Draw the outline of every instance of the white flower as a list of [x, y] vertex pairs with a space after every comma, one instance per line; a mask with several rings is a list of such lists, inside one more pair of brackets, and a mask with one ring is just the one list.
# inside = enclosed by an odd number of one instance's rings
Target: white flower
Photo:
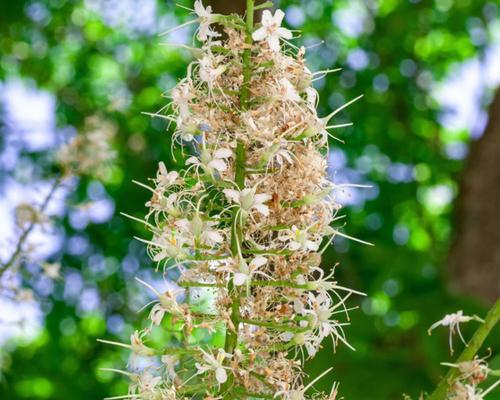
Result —
[[483, 323], [485, 322], [482, 319], [476, 316], [469, 316], [463, 315], [463, 311], [460, 310], [455, 313], [447, 314], [443, 318], [432, 325], [428, 330], [428, 334], [430, 335], [432, 331], [439, 326], [449, 327], [449, 339], [450, 353], [453, 354], [452, 337], [455, 332], [458, 332], [460, 338], [465, 345], [467, 344], [461, 333], [460, 328], [460, 323], [467, 322], [474, 320]]
[[329, 336], [332, 338], [333, 344], [335, 347], [339, 340], [352, 350], [355, 349], [347, 342], [342, 328], [347, 323], [341, 323], [331, 318], [339, 307], [345, 307], [344, 303], [348, 296], [343, 298], [336, 304], [332, 304], [332, 301], [330, 297], [324, 293], [320, 293], [316, 296], [310, 292], [308, 294], [308, 302], [309, 308], [302, 307], [301, 315], [309, 315], [310, 319], [309, 324], [318, 336], [316, 344], [316, 350], [318, 349], [323, 339]]
[[252, 36], [253, 40], [258, 41], [267, 40], [269, 46], [272, 51], [280, 51], [280, 37], [288, 40], [292, 38], [292, 33], [287, 29], [280, 26], [285, 15], [283, 11], [278, 9], [273, 16], [269, 10], [264, 10], [262, 17], [262, 26], [254, 32]]
[[317, 106], [318, 98], [318, 93], [314, 88], [310, 87], [307, 87], [305, 91], [307, 98], [307, 102], [310, 107], [314, 108]]
[[283, 101], [300, 102], [301, 98], [296, 89], [290, 82], [287, 78], [283, 78], [279, 81], [280, 89], [280, 97]]
[[254, 209], [264, 216], [269, 216], [269, 210], [268, 206], [263, 204], [271, 200], [272, 196], [267, 194], [255, 194], [256, 188], [246, 188], [242, 190], [224, 189], [223, 191], [227, 198], [231, 201], [239, 205], [244, 217], [246, 217], [250, 211]]
[[215, 61], [213, 56], [208, 55], [204, 55], [204, 56], [199, 62], [199, 73], [200, 79], [208, 84], [209, 88], [212, 88], [214, 84], [217, 79], [226, 69], [226, 65], [221, 65], [217, 67], [214, 66]]
[[485, 359], [481, 359], [476, 356], [473, 360], [460, 362], [458, 364], [450, 363], [445, 362], [440, 364], [442, 365], [458, 369], [461, 375], [460, 378], [471, 382], [475, 384], [478, 384], [484, 381], [488, 376], [491, 371]]
[[283, 139], [278, 139], [268, 144], [267, 150], [263, 151], [261, 158], [261, 162], [267, 165], [276, 163], [282, 168], [286, 163], [293, 164], [293, 153], [287, 149], [288, 142]]
[[214, 371], [216, 379], [219, 384], [224, 384], [227, 380], [227, 374], [226, 369], [229, 367], [225, 367], [223, 364], [225, 358], [231, 358], [233, 355], [226, 353], [223, 349], [219, 349], [215, 358], [215, 356], [200, 349], [203, 355], [204, 364], [196, 363], [196, 367], [198, 370], [198, 375], [210, 371]]
[[178, 235], [173, 232], [165, 232], [159, 236], [155, 235], [152, 241], [145, 241], [151, 246], [153, 254], [153, 261], [159, 262], [165, 259], [170, 258], [182, 258], [185, 256], [185, 252], [183, 250], [184, 238]]
[[127, 348], [131, 350], [133, 354], [132, 356], [138, 356], [149, 357], [155, 355], [155, 350], [146, 346], [143, 342], [142, 337], [149, 332], [146, 330], [141, 332], [135, 331], [130, 337], [130, 344], [100, 339], [96, 339], [100, 342], [113, 345]]
[[288, 241], [288, 248], [294, 251], [298, 250], [307, 251], [317, 251], [319, 248], [319, 244], [315, 241], [309, 239], [309, 234], [307, 229], [299, 229], [294, 225], [291, 229], [283, 231], [282, 237], [280, 236], [279, 240], [284, 241]]
[[227, 159], [232, 157], [233, 153], [230, 149], [224, 148], [218, 149], [214, 151], [208, 150], [210, 149], [203, 148], [200, 155], [200, 158], [193, 156], [186, 161], [186, 165], [193, 165], [198, 167], [202, 167], [208, 175], [213, 176], [214, 171], [221, 173], [227, 170]]
[[51, 263], [46, 262], [42, 264], [43, 274], [44, 275], [50, 279], [54, 280], [56, 279], [60, 279], [61, 277], [60, 273], [61, 265], [59, 262]]
[[172, 91], [172, 99], [178, 110], [179, 114], [181, 118], [186, 118], [189, 114], [189, 103], [193, 96], [192, 92], [190, 90], [190, 86], [186, 83], [176, 86]]
[[76, 135], [69, 143], [62, 146], [58, 151], [56, 157], [66, 174], [67, 173], [82, 175], [93, 175], [101, 178], [105, 176], [107, 172], [107, 167], [116, 159], [116, 154], [111, 145], [111, 141], [116, 132], [116, 127], [111, 122], [94, 117], [86, 119], [86, 131], [82, 134]]
[[[319, 347], [320, 343], [320, 339], [311, 331], [294, 333], [290, 332], [285, 332], [280, 335], [280, 339], [285, 342], [293, 341], [293, 344], [299, 346], [304, 346], [306, 350], [309, 357], [311, 358], [315, 356]], [[300, 324], [301, 327], [307, 327], [307, 321], [303, 320]]]
[[165, 367], [167, 376], [171, 379], [174, 379], [177, 375], [175, 370], [175, 366], [180, 363], [179, 362], [179, 356], [175, 354], [170, 356], [169, 354], [161, 356], [161, 361], [162, 363]]
[[166, 197], [163, 195], [164, 187], [159, 184], [154, 192], [152, 198], [145, 205], [150, 208], [150, 212], [146, 216], [146, 221], [151, 214], [157, 213], [166, 212], [170, 215], [177, 216], [180, 212], [176, 207], [178, 197], [177, 193], [172, 193]]
[[455, 381], [452, 387], [452, 391], [448, 398], [451, 400], [484, 400], [487, 394], [489, 393], [500, 384], [500, 380], [498, 380], [484, 391], [478, 388], [472, 384], [465, 384], [459, 381]]
[[201, 0], [196, 0], [194, 4], [194, 10], [197, 15], [201, 18], [206, 19], [210, 19], [212, 16], [212, 8], [210, 5], [205, 8], [204, 7]]
[[150, 318], [154, 325], [160, 325], [160, 324], [166, 312], [176, 316], [182, 316], [184, 312], [183, 308], [178, 304], [176, 299], [178, 294], [184, 291], [180, 289], [176, 290], [167, 290], [163, 293], [161, 293], [154, 288], [153, 286], [142, 280], [136, 277], [136, 280], [154, 292], [158, 299], [145, 305], [141, 310], [153, 303], [156, 303], [151, 310], [150, 314]]
[[175, 135], [180, 137], [183, 141], [189, 142], [193, 140], [195, 135], [196, 133], [197, 135], [198, 130], [196, 125], [192, 123], [187, 123], [185, 122], [185, 118], [180, 115], [179, 115], [176, 121], [177, 129]]
[[198, 242], [204, 245], [213, 246], [224, 241], [224, 237], [220, 234], [219, 230], [213, 229], [213, 227], [218, 225], [218, 221], [208, 221], [201, 218], [199, 214], [195, 214], [191, 220], [183, 219], [176, 221], [176, 226], [178, 226], [181, 231], [193, 237], [195, 246]]
[[329, 368], [317, 377], [306, 386], [302, 386], [296, 389], [287, 390], [283, 390], [276, 393], [274, 397], [277, 398], [281, 397], [285, 400], [305, 400], [306, 396], [305, 394], [309, 388], [313, 386], [315, 383], [332, 370], [332, 368]]
[[175, 184], [179, 183], [179, 172], [175, 171], [168, 172], [167, 168], [163, 162], [159, 162], [159, 164], [156, 181], [158, 185], [162, 188], [167, 188]]
[[212, 12], [212, 7], [210, 6], [204, 7], [201, 0], [196, 0], [194, 4], [194, 12], [198, 15], [199, 19], [200, 25], [197, 36], [200, 41], [205, 41], [209, 38], [222, 36], [217, 32], [209, 27], [214, 21], [215, 16]]
[[262, 256], [257, 256], [251, 260], [250, 264], [247, 264], [245, 260], [241, 260], [239, 264], [239, 272], [234, 273], [233, 281], [235, 286], [248, 285], [250, 284], [253, 275], [257, 274], [266, 275], [263, 273], [257, 270], [268, 262], [267, 258]]
[[145, 334], [145, 332], [141, 333], [139, 331], [135, 331], [131, 336], [130, 339], [131, 343], [130, 348], [135, 355], [147, 357], [155, 355], [155, 351], [144, 344], [142, 338]]
[[153, 399], [155, 394], [158, 393], [156, 388], [162, 380], [161, 376], [154, 376], [148, 371], [146, 371], [141, 374], [139, 378], [138, 387], [142, 399], [149, 399], [149, 398]]
[[328, 275], [325, 276], [325, 273], [323, 269], [319, 267], [311, 267], [311, 272], [317, 272], [319, 275], [317, 279], [309, 281], [305, 279], [303, 275], [299, 275], [296, 279], [297, 283], [300, 284], [306, 285], [308, 289], [318, 291], [323, 293], [331, 297], [330, 292], [334, 292], [336, 296], [340, 298], [338, 291], [346, 292], [351, 294], [355, 294], [363, 296], [366, 296], [366, 294], [362, 292], [343, 286], [339, 286], [337, 281], [333, 280], [335, 273], [335, 266]]

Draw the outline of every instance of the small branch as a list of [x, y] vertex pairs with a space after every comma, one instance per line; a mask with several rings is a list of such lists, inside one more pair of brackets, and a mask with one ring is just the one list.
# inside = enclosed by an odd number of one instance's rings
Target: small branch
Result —
[[[37, 221], [32, 221], [22, 232], [18, 240], [17, 244], [13, 253], [10, 257], [5, 263], [0, 266], [0, 277], [11, 267], [14, 265], [22, 251], [24, 244], [32, 231], [37, 224]], [[57, 177], [51, 187], [49, 192], [43, 201], [38, 211], [39, 213], [43, 213], [46, 209], [50, 202], [55, 192], [62, 182], [62, 177]]]
[[[468, 345], [461, 354], [454, 364], [458, 364], [462, 362], [473, 360], [483, 344], [485, 340], [500, 319], [500, 299], [498, 299], [487, 315], [483, 324], [481, 324], [474, 334]], [[453, 382], [460, 374], [459, 370], [456, 368], [451, 368], [446, 375], [440, 382], [437, 387], [427, 400], [443, 400], [445, 399], [450, 387]]]

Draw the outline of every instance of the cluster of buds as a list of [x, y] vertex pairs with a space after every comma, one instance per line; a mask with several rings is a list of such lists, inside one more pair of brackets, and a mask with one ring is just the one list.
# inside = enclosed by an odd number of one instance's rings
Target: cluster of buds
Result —
[[112, 148], [110, 143], [116, 132], [115, 125], [98, 117], [89, 117], [85, 122], [85, 131], [77, 135], [68, 143], [62, 146], [58, 151], [56, 157], [58, 163], [61, 167], [65, 176], [78, 175], [89, 175], [101, 179], [105, 178], [110, 165], [116, 157], [116, 153]]
[[[152, 192], [144, 222], [152, 237], [140, 240], [147, 243], [149, 254], [163, 272], [176, 268], [180, 275], [175, 290], [159, 291], [147, 282], [141, 281], [157, 297], [150, 314], [151, 326], [132, 335], [130, 344], [103, 341], [130, 349], [133, 360], [147, 358], [149, 363], [130, 363], [142, 367], [132, 372], [120, 371], [131, 378], [129, 394], [117, 398], [144, 399], [178, 399], [275, 398], [291, 400], [337, 398], [337, 385], [328, 393], [306, 393], [328, 370], [308, 384], [304, 384], [303, 362], [317, 353], [325, 339], [331, 339], [334, 349], [340, 342], [350, 347], [343, 330], [348, 323], [346, 300], [357, 291], [338, 285], [332, 273], [326, 275], [320, 267], [322, 252], [339, 232], [333, 226], [340, 208], [334, 197], [334, 184], [328, 179], [327, 158], [331, 116], [320, 118], [315, 111], [319, 95], [311, 85], [315, 75], [305, 66], [305, 48], [298, 49], [288, 42], [284, 51], [281, 42], [292, 38], [292, 32], [280, 26], [285, 13], [264, 11], [261, 24], [253, 28], [253, 2], [249, 1], [246, 22], [241, 17], [214, 14], [197, 0], [194, 11], [200, 24], [197, 36], [203, 43], [197, 59], [189, 65], [187, 75], [172, 91], [172, 114], [156, 114], [176, 124], [174, 141], [196, 149], [182, 172], [169, 171], [162, 162], [151, 185], [142, 185]], [[159, 349], [144, 343], [151, 333], [166, 326], [180, 327], [182, 338], [177, 345]], [[210, 304], [202, 308], [195, 300], [201, 291], [210, 294]], [[192, 333], [201, 331], [224, 340], [200, 340]], [[224, 38], [211, 26], [215, 21], [224, 27]]]
[[[22, 203], [15, 208], [16, 226], [18, 233], [8, 245], [12, 250], [10, 255], [4, 260], [0, 260], [0, 298], [23, 300], [32, 300], [31, 290], [20, 286], [18, 276], [22, 266], [27, 261], [32, 261], [35, 246], [29, 242], [30, 236], [35, 229], [47, 230], [53, 224], [51, 218], [46, 212], [59, 189], [63, 186], [67, 178], [84, 175], [102, 179], [107, 177], [110, 165], [114, 162], [117, 153], [112, 149], [110, 141], [116, 132], [115, 125], [98, 117], [89, 117], [85, 123], [85, 130], [63, 145], [56, 151], [55, 160], [61, 169], [61, 173], [53, 179], [47, 192], [38, 204]], [[60, 263], [42, 263], [39, 271], [45, 276], [51, 279], [57, 279], [61, 277], [59, 273]], [[5, 279], [1, 280], [5, 275], [9, 275]]]
[[457, 369], [459, 373], [450, 387], [447, 399], [452, 400], [481, 400], [497, 386], [500, 382], [499, 380], [485, 390], [477, 387], [487, 379], [489, 374], [491, 373], [495, 375], [497, 371], [492, 371], [489, 367], [485, 359], [476, 357], [473, 360], [460, 362], [456, 364], [448, 363], [442, 363], [442, 365]]

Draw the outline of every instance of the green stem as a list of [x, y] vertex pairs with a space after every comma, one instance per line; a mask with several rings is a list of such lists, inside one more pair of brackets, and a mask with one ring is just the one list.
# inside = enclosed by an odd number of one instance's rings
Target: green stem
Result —
[[177, 282], [177, 285], [181, 287], [201, 287], [216, 288], [223, 287], [225, 286], [221, 284], [209, 283], [198, 282], [186, 281], [180, 281], [182, 282]]
[[[304, 284], [297, 284], [290, 281], [278, 280], [280, 281], [267, 281], [253, 280], [250, 282], [250, 286], [257, 286], [261, 287], [263, 286], [280, 287], [284, 287], [302, 290], [311, 290], [314, 288], [310, 285]], [[181, 281], [176, 284], [182, 287], [200, 287], [217, 288], [224, 287], [224, 284], [210, 283], [199, 282], [189, 281]]]
[[247, 29], [246, 40], [246, 44], [249, 45], [244, 51], [243, 56], [243, 85], [241, 90], [240, 97], [241, 106], [245, 109], [247, 108], [249, 99], [249, 87], [251, 76], [251, 46], [253, 42], [252, 36], [254, 25], [254, 0], [246, 0], [246, 25]]
[[280, 331], [293, 332], [297, 333], [310, 331], [312, 329], [309, 327], [301, 327], [289, 325], [272, 321], [264, 321], [248, 319], [240, 319], [239, 322], [251, 325], [265, 327], [278, 330]]
[[244, 254], [250, 254], [271, 255], [281, 255], [285, 256], [293, 254], [293, 251], [286, 249], [275, 250], [271, 249], [259, 250], [261, 249], [245, 249], [241, 251]]
[[313, 288], [309, 285], [305, 284], [298, 284], [294, 283], [291, 281], [264, 281], [252, 280], [251, 282], [251, 286], [264, 286], [281, 287], [285, 287], [297, 289], [302, 290], [310, 290]]
[[[246, 0], [246, 42], [249, 46], [243, 51], [243, 82], [240, 93], [240, 102], [242, 109], [247, 109], [249, 98], [249, 86], [251, 78], [251, 51], [253, 27], [254, 23], [253, 19], [254, 15], [254, 0]], [[229, 325], [226, 329], [225, 346], [224, 348], [225, 352], [232, 354], [237, 346], [238, 342], [238, 322], [240, 318], [240, 292], [234, 288], [233, 280], [230, 280], [228, 284], [228, 292], [232, 293], [231, 298], [232, 302], [231, 309], [231, 322], [234, 327], [234, 331]], [[235, 153], [235, 181], [241, 191], [245, 186], [245, 172], [246, 156], [244, 143], [238, 141]], [[238, 220], [238, 211], [235, 207], [233, 211], [232, 223], [231, 252], [234, 258], [239, 257], [243, 234], [241, 225]], [[232, 397], [227, 391], [233, 385], [234, 377], [231, 373], [227, 380], [220, 388], [219, 394], [225, 393], [224, 399]]]
[[[479, 351], [485, 340], [500, 319], [500, 299], [498, 299], [487, 315], [483, 324], [481, 324], [474, 334], [468, 345], [457, 359], [455, 363], [458, 364], [462, 362], [473, 360], [478, 351]], [[450, 387], [453, 382], [460, 374], [458, 368], [451, 368], [446, 375], [440, 382], [437, 387], [427, 400], [444, 400], [448, 393]]]

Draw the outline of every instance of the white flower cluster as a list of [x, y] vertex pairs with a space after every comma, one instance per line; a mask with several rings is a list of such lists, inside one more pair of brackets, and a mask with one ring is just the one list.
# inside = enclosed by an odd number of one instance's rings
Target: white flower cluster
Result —
[[[152, 186], [143, 185], [153, 193], [144, 223], [151, 232], [152, 238], [140, 239], [147, 243], [149, 254], [164, 269], [177, 268], [181, 274], [177, 284], [180, 290], [161, 293], [145, 282], [157, 297], [150, 314], [152, 327], [134, 335], [130, 344], [113, 343], [129, 348], [135, 356], [157, 356], [157, 360], [138, 375], [132, 375], [129, 395], [119, 398], [150, 399], [217, 399], [227, 398], [334, 399], [338, 390], [335, 385], [330, 394], [306, 394], [312, 385], [303, 385], [302, 360], [316, 354], [325, 338], [331, 338], [334, 348], [340, 341], [350, 347], [345, 335], [342, 317], [347, 314], [346, 300], [356, 291], [338, 285], [331, 274], [325, 276], [320, 266], [323, 240], [327, 246], [338, 232], [332, 225], [340, 208], [332, 194], [334, 186], [328, 179], [326, 155], [328, 150], [329, 117], [319, 118], [316, 112], [317, 92], [310, 86], [314, 76], [305, 65], [304, 49], [282, 51], [280, 41], [292, 39], [292, 32], [280, 26], [284, 13], [263, 11], [262, 23], [254, 29], [251, 15], [246, 22], [239, 17], [214, 14], [197, 0], [194, 9], [200, 26], [196, 37], [203, 42], [201, 56], [188, 67], [188, 74], [172, 91], [173, 115], [163, 117], [176, 122], [175, 141], [193, 146], [197, 153], [187, 159], [184, 172], [169, 172], [161, 162]], [[166, 314], [182, 325], [183, 345], [153, 350], [141, 341], [154, 329], [161, 329]], [[210, 310], [202, 310], [187, 300], [201, 288], [207, 288], [215, 295]], [[225, 339], [219, 346], [194, 340], [191, 333], [201, 329], [212, 335], [222, 334]], [[211, 27], [215, 21], [225, 26], [224, 38]]]
[[498, 380], [485, 390], [478, 387], [478, 384], [484, 381], [487, 377], [490, 371], [484, 360], [472, 360], [474, 361], [460, 363], [454, 367], [458, 368], [461, 374], [458, 379], [454, 381], [446, 398], [448, 400], [484, 400], [486, 396], [490, 393], [500, 384], [500, 380]]
[[116, 152], [112, 149], [110, 142], [116, 132], [116, 128], [113, 124], [98, 117], [90, 117], [85, 122], [86, 126], [85, 131], [77, 135], [68, 143], [62, 146], [58, 151], [56, 157], [58, 162], [62, 169], [65, 176], [72, 175], [90, 175], [100, 179], [105, 178], [110, 165], [114, 160], [116, 156]]

